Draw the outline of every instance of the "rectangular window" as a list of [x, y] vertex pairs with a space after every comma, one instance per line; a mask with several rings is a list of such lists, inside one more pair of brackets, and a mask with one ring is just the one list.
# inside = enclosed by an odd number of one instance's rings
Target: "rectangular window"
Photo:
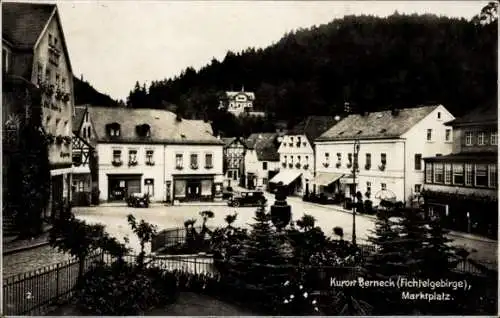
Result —
[[422, 154], [415, 154], [414, 157], [414, 169], [420, 171], [422, 167]]
[[353, 153], [348, 153], [348, 160], [349, 164], [352, 164], [353, 159], [352, 154]]
[[471, 164], [465, 164], [465, 185], [473, 185], [473, 165]]
[[285, 154], [284, 158], [284, 162], [286, 165], [287, 161], [287, 157]]
[[445, 166], [445, 184], [451, 184], [452, 178], [452, 164], [450, 163], [446, 163]]
[[387, 158], [386, 153], [382, 153], [381, 156], [381, 163], [382, 165], [386, 165], [387, 161]]
[[266, 161], [262, 162], [262, 164], [263, 170], [267, 170], [268, 166], [268, 163]]
[[368, 153], [366, 155], [366, 169], [369, 169], [371, 166], [371, 155], [372, 154]]
[[467, 146], [471, 146], [473, 143], [473, 132], [468, 131], [468, 132], [465, 133], [465, 145]]
[[434, 183], [444, 183], [444, 171], [443, 164], [441, 163], [434, 163]]
[[146, 164], [152, 165], [153, 164], [154, 164], [153, 158], [154, 152], [153, 150], [146, 150]]
[[176, 154], [176, 169], [182, 169], [183, 167], [183, 154]]
[[371, 193], [371, 182], [367, 181], [366, 184], [366, 191], [369, 193]]
[[301, 143], [301, 137], [297, 137], [297, 147], [300, 147]]
[[45, 81], [50, 84], [52, 80], [51, 76], [51, 72], [50, 69], [47, 68], [46, 70], [45, 77]]
[[113, 161], [116, 162], [121, 162], [121, 150], [113, 150]]
[[427, 141], [432, 141], [432, 129], [427, 129]]
[[485, 143], [485, 133], [483, 132], [479, 132], [477, 136], [477, 141], [478, 145], [484, 145]]
[[386, 190], [387, 188], [386, 183], [381, 183], [381, 190]]
[[498, 132], [492, 132], [491, 134], [490, 141], [491, 145], [498, 145]]
[[325, 160], [327, 160], [328, 162], [329, 158], [329, 153], [327, 153], [329, 152], [325, 153]]
[[213, 155], [209, 153], [205, 154], [205, 168], [209, 169], [212, 168], [213, 168]]
[[191, 169], [198, 169], [198, 155], [196, 154], [191, 154], [190, 157], [190, 165]]
[[306, 154], [305, 159], [306, 164], [308, 164], [309, 160], [309, 155], [308, 157]]
[[137, 162], [137, 150], [129, 150], [129, 164], [136, 164]]
[[64, 90], [66, 89], [66, 79], [63, 78], [61, 82], [61, 89]]
[[416, 193], [420, 193], [421, 191], [421, 184], [415, 184], [414, 187], [414, 192]]
[[451, 142], [451, 129], [446, 129], [445, 132], [445, 141], [449, 142], [450, 140]]
[[487, 187], [489, 186], [488, 179], [488, 168], [486, 164], [477, 164], [475, 167], [475, 186], [482, 187]]
[[463, 164], [453, 164], [453, 184], [458, 185], [463, 185], [464, 183], [464, 168]]
[[498, 179], [497, 172], [497, 166], [494, 164], [490, 164], [489, 167], [489, 187], [493, 188], [497, 188]]

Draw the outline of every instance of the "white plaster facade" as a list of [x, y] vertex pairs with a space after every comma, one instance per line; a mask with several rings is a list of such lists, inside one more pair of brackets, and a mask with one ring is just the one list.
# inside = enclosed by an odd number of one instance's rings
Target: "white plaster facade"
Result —
[[[445, 155], [451, 153], [453, 138], [449, 137], [452, 131], [445, 132], [451, 128], [443, 124], [455, 118], [442, 106], [438, 106], [431, 112], [407, 131], [397, 138], [385, 139], [359, 139], [360, 143], [358, 165], [359, 172], [356, 173], [356, 191], [360, 191], [366, 200], [365, 193], [370, 192], [370, 199], [374, 201], [374, 205], [378, 205], [378, 200], [374, 198], [377, 192], [384, 188], [394, 193], [398, 201], [410, 202], [417, 191], [422, 189], [424, 182], [424, 163], [422, 158], [433, 156], [437, 154]], [[316, 141], [316, 173], [327, 172], [347, 175], [352, 176], [352, 166], [348, 167], [348, 154], [354, 154], [354, 139], [338, 141]], [[386, 163], [384, 169], [380, 169], [382, 157], [385, 153]], [[371, 158], [371, 165], [367, 166], [367, 153]], [[349, 187], [346, 187], [345, 195], [350, 197]], [[340, 153], [340, 162], [337, 158]]]
[[315, 156], [314, 145], [309, 142], [305, 134], [301, 135], [284, 135], [278, 150], [280, 158], [280, 163], [279, 165], [280, 171], [286, 171], [301, 172], [300, 180], [295, 189], [295, 194], [300, 195], [304, 194], [307, 186], [312, 191], [312, 180], [314, 177], [314, 172]]
[[269, 181], [269, 172], [276, 171], [280, 169], [280, 161], [275, 161], [259, 160], [256, 153], [255, 149], [247, 149], [245, 156], [245, 164], [246, 172], [249, 173], [254, 174], [256, 178], [255, 186], [260, 187], [266, 187]]

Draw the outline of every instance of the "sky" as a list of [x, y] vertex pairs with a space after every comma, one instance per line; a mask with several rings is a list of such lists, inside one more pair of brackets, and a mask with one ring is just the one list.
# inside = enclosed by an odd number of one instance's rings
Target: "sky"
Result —
[[263, 48], [276, 42], [288, 31], [324, 24], [348, 14], [369, 14], [383, 17], [395, 13], [428, 13], [469, 19], [480, 11], [487, 1], [310, 1], [131, 1], [69, 1], [53, 1], [58, 4], [64, 32], [75, 76], [81, 76], [99, 91], [117, 99], [125, 100], [136, 81], [149, 84], [153, 80], [160, 80], [173, 77], [189, 66], [199, 69], [215, 58], [221, 61], [229, 50], [236, 52], [249, 47]]

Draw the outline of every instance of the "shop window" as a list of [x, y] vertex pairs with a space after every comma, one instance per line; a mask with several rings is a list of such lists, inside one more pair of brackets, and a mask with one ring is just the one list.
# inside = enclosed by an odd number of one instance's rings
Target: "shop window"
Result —
[[483, 164], [477, 164], [475, 168], [475, 186], [480, 187], [485, 187], [489, 186], [488, 181], [488, 169], [487, 165]]
[[465, 185], [466, 185], [470, 186], [473, 185], [473, 165], [471, 164], [465, 164]]
[[174, 184], [174, 194], [175, 198], [183, 198], [185, 197], [186, 189], [186, 180], [176, 180]]
[[497, 171], [497, 167], [495, 164], [491, 164], [490, 166], [489, 164], [489, 187], [493, 188], [497, 188], [498, 179]]
[[428, 183], [432, 183], [433, 179], [432, 178], [432, 164], [430, 163], [426, 163], [425, 166], [425, 182]]
[[441, 163], [435, 163], [434, 166], [434, 183], [444, 183], [444, 171], [443, 164]]
[[458, 185], [463, 185], [464, 183], [464, 168], [463, 164], [453, 164], [453, 184]]
[[449, 164], [445, 164], [445, 180], [445, 184], [451, 184], [452, 178], [452, 165], [450, 162]]

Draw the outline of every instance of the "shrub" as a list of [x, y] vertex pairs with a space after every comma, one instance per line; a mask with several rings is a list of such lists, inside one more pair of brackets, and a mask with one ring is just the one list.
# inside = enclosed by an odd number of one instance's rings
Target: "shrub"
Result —
[[157, 306], [172, 302], [176, 299], [177, 290], [175, 277], [170, 273], [151, 268], [139, 270], [136, 267], [123, 263], [116, 262], [111, 265], [101, 264], [88, 272], [84, 276], [82, 288], [78, 290], [76, 295], [77, 305], [84, 313], [94, 315], [139, 315]]

